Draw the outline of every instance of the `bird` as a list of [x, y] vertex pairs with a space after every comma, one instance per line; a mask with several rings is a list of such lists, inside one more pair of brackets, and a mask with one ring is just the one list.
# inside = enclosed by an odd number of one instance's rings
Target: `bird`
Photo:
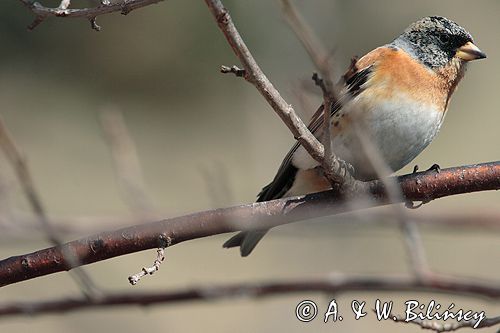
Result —
[[[442, 16], [427, 16], [411, 24], [392, 42], [374, 49], [356, 61], [341, 79], [338, 100], [330, 110], [331, 132], [331, 147], [336, 156], [351, 165], [356, 179], [366, 181], [377, 179], [377, 172], [363, 148], [360, 138], [359, 129], [367, 132], [371, 142], [392, 172], [397, 171], [409, 163], [428, 146], [438, 133], [448, 109], [450, 99], [466, 70], [467, 63], [473, 60], [486, 58], [486, 54], [476, 46], [470, 33], [458, 24]], [[321, 167], [297, 141], [286, 156], [271, 183], [263, 188], [258, 195], [258, 202], [322, 191], [332, 188], [330, 182], [325, 178]], [[224, 243], [225, 248], [240, 247], [241, 256], [247, 257], [269, 229], [240, 232]], [[312, 117], [308, 129], [320, 140], [323, 133], [323, 104]]]

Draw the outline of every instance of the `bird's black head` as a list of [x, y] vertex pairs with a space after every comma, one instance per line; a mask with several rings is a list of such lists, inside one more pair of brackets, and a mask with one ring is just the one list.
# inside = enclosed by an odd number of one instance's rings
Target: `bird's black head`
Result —
[[392, 44], [403, 49], [432, 69], [440, 68], [450, 62], [453, 58], [457, 58], [466, 61], [484, 58], [487, 56], [473, 44], [473, 39], [469, 32], [454, 22], [446, 18], [438, 16], [426, 17], [410, 25]]

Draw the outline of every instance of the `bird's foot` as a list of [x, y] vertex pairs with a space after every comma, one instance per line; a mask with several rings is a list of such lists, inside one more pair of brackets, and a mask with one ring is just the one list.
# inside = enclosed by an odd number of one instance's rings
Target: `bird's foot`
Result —
[[[437, 171], [435, 172], [440, 173], [441, 169], [442, 168], [438, 165], [440, 164], [433, 164], [430, 168], [425, 171]], [[419, 168], [418, 164], [417, 166], [416, 164], [413, 169], [412, 175], [418, 172]]]
[[352, 176], [354, 176], [355, 172], [355, 169], [352, 164], [343, 160], [339, 160], [339, 161], [341, 165], [341, 169], [345, 170]]
[[441, 169], [442, 168], [438, 165], [440, 164], [434, 164], [426, 171], [437, 171], [435, 172], [440, 173]]

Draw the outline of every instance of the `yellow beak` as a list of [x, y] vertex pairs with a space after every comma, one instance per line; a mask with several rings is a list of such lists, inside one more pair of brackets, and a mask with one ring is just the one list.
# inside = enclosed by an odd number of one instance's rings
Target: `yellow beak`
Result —
[[486, 58], [486, 54], [479, 49], [476, 45], [471, 42], [467, 42], [467, 43], [457, 49], [455, 56], [465, 61], [471, 61], [473, 60]]

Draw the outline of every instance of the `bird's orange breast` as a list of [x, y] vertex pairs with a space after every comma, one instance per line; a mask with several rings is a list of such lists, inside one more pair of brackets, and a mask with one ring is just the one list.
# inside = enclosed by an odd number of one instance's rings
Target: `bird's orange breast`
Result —
[[371, 77], [368, 83], [369, 87], [366, 91], [369, 91], [372, 98], [377, 99], [393, 99], [403, 94], [419, 103], [431, 104], [444, 112], [446, 109], [449, 93], [449, 88], [444, 77], [422, 64], [400, 49], [395, 49], [387, 47], [380, 47], [370, 52], [359, 60], [356, 64], [358, 68], [362, 68], [374, 65], [374, 69]]

